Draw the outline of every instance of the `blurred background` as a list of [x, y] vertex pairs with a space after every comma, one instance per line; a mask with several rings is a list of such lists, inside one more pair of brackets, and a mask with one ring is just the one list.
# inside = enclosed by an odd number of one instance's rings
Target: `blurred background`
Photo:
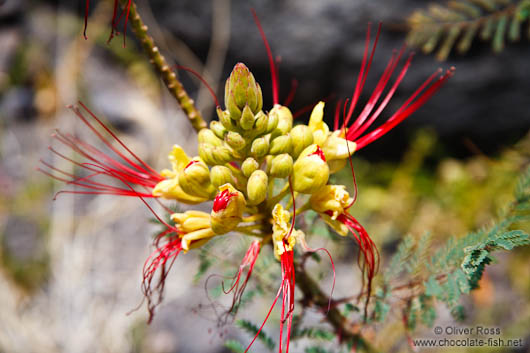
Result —
[[[0, 352], [226, 352], [222, 342], [229, 336], [248, 342], [251, 337], [228, 324], [220, 327], [205, 294], [205, 277], [195, 279], [199, 260], [192, 252], [178, 259], [167, 281], [165, 300], [151, 325], [146, 324], [147, 314], [144, 306], [128, 315], [141, 301], [141, 270], [157, 227], [149, 222], [150, 215], [142, 202], [106, 196], [53, 196], [64, 186], [35, 171], [40, 158], [66, 169], [47, 149], [55, 128], [94, 140], [66, 106], [81, 101], [115, 127], [128, 146], [157, 169], [167, 166], [167, 153], [175, 142], [186, 147], [188, 154], [196, 153], [195, 132], [157, 77], [130, 32], [124, 48], [122, 35], [107, 44], [113, 1], [91, 1], [87, 41], [82, 36], [85, 1], [0, 0]], [[489, 44], [476, 40], [466, 55], [451, 54], [446, 62], [438, 62], [434, 56], [417, 53], [410, 70], [385, 113], [389, 117], [435, 69], [456, 66], [456, 74], [424, 107], [386, 136], [356, 154], [353, 159], [359, 188], [359, 201], [350, 211], [366, 228], [382, 252], [383, 259], [394, 252], [397, 243], [406, 233], [417, 237], [430, 230], [440, 242], [452, 235], [461, 235], [489, 223], [509, 200], [517, 177], [530, 161], [530, 46], [526, 36], [519, 42], [507, 44], [503, 51], [494, 55]], [[329, 0], [303, 0], [271, 1], [217, 0], [187, 1], [137, 0], [138, 8], [165, 57], [173, 64], [187, 66], [202, 74], [222, 98], [224, 82], [235, 62], [245, 62], [263, 88], [266, 108], [271, 106], [270, 79], [265, 48], [249, 11], [254, 7], [280, 64], [280, 97], [287, 98], [294, 78], [299, 82], [291, 108], [296, 111], [328, 98], [327, 120], [332, 121], [335, 100], [350, 96], [361, 64], [367, 23], [383, 21], [383, 30], [362, 98], [367, 100], [394, 49], [401, 48], [407, 33], [407, 17], [416, 9], [428, 6], [424, 0]], [[506, 334], [527, 340], [519, 352], [530, 352], [530, 251], [525, 247], [504, 256], [487, 270], [480, 289], [465, 299], [466, 325], [479, 324], [501, 327]], [[329, 246], [337, 263], [338, 297], [359, 291], [358, 273], [351, 275], [356, 249], [349, 241], [332, 242], [315, 239], [319, 246]], [[370, 340], [384, 352], [410, 351], [401, 328], [390, 325], [372, 333]], [[185, 72], [180, 77], [207, 120], [214, 118], [214, 103], [203, 85]], [[272, 293], [238, 314], [260, 321], [273, 299]], [[454, 322], [441, 305], [437, 324]], [[243, 243], [224, 252], [224, 259], [237, 255], [245, 247]], [[351, 174], [338, 174], [339, 181], [351, 186]], [[219, 267], [212, 272], [232, 274], [235, 267]], [[273, 321], [266, 329], [275, 338], [278, 330]], [[329, 284], [329, 270], [323, 266], [323, 284]], [[259, 342], [252, 351], [267, 351]], [[320, 321], [317, 312], [307, 320]], [[300, 121], [307, 121], [308, 113], [300, 115]], [[303, 342], [292, 350], [303, 351]], [[481, 348], [480, 353], [500, 350]]]

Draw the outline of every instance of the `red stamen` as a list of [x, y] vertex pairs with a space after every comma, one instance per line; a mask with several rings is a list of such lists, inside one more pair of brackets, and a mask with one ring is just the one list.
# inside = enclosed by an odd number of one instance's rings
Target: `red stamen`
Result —
[[[53, 137], [57, 140], [81, 156], [87, 159], [89, 163], [85, 162], [77, 162], [49, 146], [51, 152], [77, 166], [90, 172], [90, 174], [80, 177], [57, 168], [41, 160], [41, 163], [51, 171], [55, 171], [63, 176], [58, 176], [38, 167], [38, 170], [57, 180], [89, 190], [60, 191], [56, 196], [62, 193], [97, 194], [110, 194], [124, 196], [134, 196], [142, 198], [153, 197], [150, 190], [154, 188], [163, 178], [125, 146], [123, 142], [92, 113], [81, 103], [83, 107], [100, 126], [131, 155], [136, 162], [112, 145], [87, 119], [78, 108], [71, 108], [83, 122], [104, 144], [121, 158], [124, 162], [118, 160], [87, 143], [69, 134], [64, 134], [57, 130]], [[126, 188], [114, 186], [109, 183], [97, 181], [97, 177], [107, 177], [126, 185]], [[133, 186], [141, 187], [146, 191], [137, 191]]]
[[[182, 250], [181, 238], [171, 230], [167, 230], [157, 235], [155, 242], [156, 250], [150, 254], [144, 264], [143, 271], [143, 277], [141, 286], [144, 297], [147, 302], [147, 307], [149, 315], [148, 324], [152, 322], [156, 307], [162, 302], [166, 278], [175, 260]], [[153, 287], [152, 282], [158, 269], [160, 269], [160, 273], [157, 284]], [[167, 241], [160, 248], [159, 242], [163, 238]], [[169, 260], [170, 260], [169, 267], [166, 267]], [[157, 298], [154, 297], [156, 293]]]
[[427, 86], [431, 79], [430, 78], [419, 88], [414, 93], [401, 108], [388, 119], [384, 124], [368, 134], [363, 136], [357, 142], [356, 140], [358, 150], [381, 137], [421, 107], [454, 73], [454, 68], [451, 68], [425, 91], [420, 95], [418, 99], [412, 102], [419, 93]]
[[365, 46], [361, 68], [358, 77], [355, 90], [353, 94], [349, 110], [347, 115], [345, 118], [345, 125], [347, 125], [352, 115], [361, 93], [363, 88], [370, 68], [372, 63], [373, 58], [380, 34], [382, 25], [383, 24], [379, 23], [378, 30], [376, 36], [368, 62], [367, 57], [369, 49], [370, 40], [371, 24], [368, 24]]
[[118, 0], [114, 0], [113, 17], [112, 15], [111, 26], [111, 32], [107, 41], [107, 45], [112, 40], [117, 32], [116, 30], [117, 22], [116, 23], [117, 18]]
[[292, 102], [293, 100], [299, 84], [297, 80], [295, 79], [294, 78], [291, 82], [291, 88], [288, 95], [283, 104], [283, 106], [289, 106]]
[[88, 11], [89, 13], [90, 0], [86, 0], [85, 7], [84, 24], [84, 28], [83, 35], [85, 40], [89, 39], [88, 38], [86, 33], [88, 24]]
[[326, 161], [326, 159], [324, 154], [321, 148], [317, 144], [317, 146], [316, 150], [312, 153], [307, 156], [315, 155], [319, 156], [325, 163]]
[[[231, 287], [226, 291], [224, 287], [224, 282], [222, 285], [224, 293], [228, 294], [233, 291], [234, 295], [231, 306], [229, 310], [230, 313], [235, 314], [234, 310], [237, 310], [238, 305], [240, 302], [244, 291], [251, 276], [252, 272], [260, 251], [261, 244], [258, 240], [254, 240], [251, 244], [244, 257], [235, 276], [234, 276]], [[244, 280], [242, 284], [240, 282], [241, 277], [245, 269], [247, 269], [247, 273]]]
[[205, 86], [207, 88], [215, 103], [216, 107], [220, 106], [218, 99], [212, 87], [208, 83], [201, 75], [191, 68], [180, 65], [176, 65], [177, 68], [180, 69], [184, 70], [192, 74], [200, 80]]
[[132, 5], [132, 0], [128, 0], [128, 3], [126, 9], [126, 13], [124, 25], [123, 34], [123, 46], [126, 47], [126, 35], [128, 20], [130, 11], [131, 3]]
[[277, 69], [275, 65], [271, 49], [268, 41], [265, 34], [258, 17], [254, 9], [251, 9], [252, 14], [255, 22], [259, 30], [266, 49], [271, 73], [272, 90], [273, 100], [273, 104], [275, 105], [279, 103], [279, 97], [278, 93], [279, 91], [278, 74]]
[[184, 169], [186, 169], [192, 165], [200, 162], [197, 160], [191, 160], [185, 167]]
[[214, 208], [212, 208], [214, 212], [218, 212], [223, 210], [227, 207], [229, 202], [232, 197], [237, 196], [237, 193], [232, 193], [227, 189], [226, 189], [221, 192], [217, 194], [214, 200], [213, 207]]
[[[359, 246], [359, 255], [363, 256], [358, 258], [363, 274], [363, 288], [365, 278], [367, 282], [366, 287], [366, 291], [360, 291], [366, 293], [367, 296], [365, 300], [364, 315], [365, 321], [367, 318], [368, 307], [370, 299], [373, 279], [379, 268], [379, 253], [377, 247], [361, 224], [352, 216], [348, 213], [343, 213], [337, 217], [337, 220], [345, 225], [355, 237]], [[329, 211], [325, 213], [331, 216], [332, 212]]]

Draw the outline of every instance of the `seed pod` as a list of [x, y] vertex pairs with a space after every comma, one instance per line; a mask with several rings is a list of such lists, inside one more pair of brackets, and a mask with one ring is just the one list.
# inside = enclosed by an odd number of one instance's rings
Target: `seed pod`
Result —
[[250, 157], [246, 159], [245, 160], [241, 167], [241, 169], [243, 173], [246, 177], [248, 177], [255, 171], [259, 168], [259, 164], [254, 158]]
[[273, 177], [281, 178], [285, 178], [289, 176], [293, 169], [293, 161], [292, 157], [288, 154], [281, 154], [274, 157], [271, 162], [270, 175]]
[[234, 179], [233, 175], [231, 171], [228, 167], [219, 165], [215, 165], [217, 166], [212, 167], [210, 171], [210, 179], [213, 186], [217, 189], [222, 185], [229, 183], [233, 183]]
[[256, 205], [262, 202], [266, 199], [267, 194], [268, 180], [268, 176], [264, 171], [260, 170], [255, 170], [249, 178], [247, 185], [247, 194], [250, 205]]
[[283, 153], [290, 153], [292, 149], [292, 146], [291, 137], [288, 133], [287, 135], [282, 135], [275, 138], [271, 141], [271, 143], [269, 153], [275, 155]]
[[292, 154], [294, 158], [297, 158], [299, 155], [305, 148], [313, 143], [313, 134], [311, 130], [308, 126], [300, 124], [295, 126], [290, 132], [292, 143]]
[[323, 153], [321, 149], [318, 145], [313, 144], [304, 149], [293, 166], [293, 177], [292, 179], [294, 192], [295, 191], [306, 194], [311, 194], [317, 191], [328, 182], [329, 174], [329, 168], [327, 164]]

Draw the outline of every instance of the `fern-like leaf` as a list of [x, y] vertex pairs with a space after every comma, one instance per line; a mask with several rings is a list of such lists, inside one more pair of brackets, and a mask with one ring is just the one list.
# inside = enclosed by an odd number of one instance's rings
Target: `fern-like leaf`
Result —
[[491, 41], [493, 51], [497, 53], [503, 50], [507, 39], [513, 42], [520, 40], [523, 24], [528, 23], [528, 36], [530, 40], [530, 0], [449, 0], [444, 5], [432, 4], [425, 10], [417, 10], [408, 18], [409, 32], [407, 39], [409, 45], [420, 48], [426, 53], [430, 53], [436, 51], [436, 55], [439, 60], [446, 60], [455, 47], [460, 54], [466, 53], [470, 48], [475, 38], [479, 37], [484, 41]]

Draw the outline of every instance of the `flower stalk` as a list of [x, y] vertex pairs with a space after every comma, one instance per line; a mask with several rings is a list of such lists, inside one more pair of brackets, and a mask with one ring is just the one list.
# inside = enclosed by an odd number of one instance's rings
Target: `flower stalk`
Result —
[[165, 58], [160, 52], [153, 39], [148, 33], [148, 28], [144, 23], [137, 9], [135, 2], [130, 0], [120, 0], [121, 4], [129, 9], [129, 22], [132, 29], [154, 68], [160, 76], [170, 93], [177, 101], [184, 112], [187, 116], [191, 124], [196, 131], [199, 131], [207, 126], [201, 114], [195, 106], [194, 101], [188, 94], [172, 68], [167, 62]]

